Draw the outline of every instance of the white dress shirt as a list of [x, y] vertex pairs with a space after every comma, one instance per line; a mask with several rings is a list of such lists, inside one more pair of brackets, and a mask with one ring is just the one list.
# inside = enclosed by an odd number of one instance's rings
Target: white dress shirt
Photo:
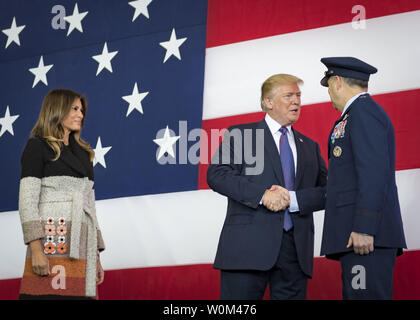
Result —
[[[283, 134], [279, 130], [282, 126], [276, 121], [272, 118], [266, 113], [265, 120], [270, 131], [272, 135], [278, 151], [280, 155], [280, 150], [279, 146], [281, 134]], [[291, 148], [294, 160], [295, 175], [296, 177], [297, 165], [297, 151], [293, 131], [291, 125], [285, 127], [288, 132], [287, 136], [289, 144]], [[290, 197], [290, 201], [291, 201], [289, 209], [290, 212], [295, 212], [300, 210], [298, 205], [295, 191], [289, 191]], [[262, 199], [260, 203], [262, 205]]]

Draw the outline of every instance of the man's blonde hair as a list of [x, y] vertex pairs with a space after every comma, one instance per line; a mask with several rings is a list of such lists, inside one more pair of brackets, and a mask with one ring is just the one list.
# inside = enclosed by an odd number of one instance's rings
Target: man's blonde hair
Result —
[[261, 90], [261, 107], [263, 111], [266, 111], [266, 106], [264, 100], [266, 98], [271, 98], [274, 96], [275, 92], [280, 85], [292, 84], [296, 84], [300, 85], [304, 83], [301, 79], [295, 76], [288, 74], [275, 74], [266, 79], [262, 85]]

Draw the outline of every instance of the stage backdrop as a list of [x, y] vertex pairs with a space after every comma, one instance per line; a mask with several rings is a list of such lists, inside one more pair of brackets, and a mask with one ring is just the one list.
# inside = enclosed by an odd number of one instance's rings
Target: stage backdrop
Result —
[[[38, 115], [43, 98], [48, 91], [58, 87], [70, 88], [85, 94], [89, 104], [83, 136], [95, 150], [95, 184], [98, 217], [107, 249], [101, 256], [106, 280], [100, 287], [98, 296], [103, 299], [219, 299], [219, 274], [212, 266], [226, 210], [226, 199], [210, 190], [206, 183], [206, 172], [213, 147], [217, 146], [222, 129], [237, 123], [255, 121], [263, 118], [259, 105], [260, 86], [265, 79], [274, 73], [290, 73], [304, 79], [301, 117], [295, 128], [319, 142], [325, 160], [328, 132], [339, 114], [333, 110], [326, 89], [318, 83], [325, 69], [319, 59], [326, 56], [355, 56], [376, 66], [380, 71], [371, 77], [369, 91], [390, 115], [396, 131], [397, 153], [397, 182], [408, 249], [397, 261], [395, 277], [395, 299], [420, 299], [420, 247], [418, 203], [420, 184], [420, 110], [420, 63], [420, 2], [416, 0], [341, 0], [150, 0], [122, 1], [118, 0], [78, 1], [15, 0], [0, 2], [0, 299], [16, 299], [24, 264], [25, 248], [17, 209], [20, 172], [20, 155]], [[340, 265], [319, 256], [324, 212], [315, 212], [315, 257], [314, 278], [309, 282], [308, 299], [341, 299]]]

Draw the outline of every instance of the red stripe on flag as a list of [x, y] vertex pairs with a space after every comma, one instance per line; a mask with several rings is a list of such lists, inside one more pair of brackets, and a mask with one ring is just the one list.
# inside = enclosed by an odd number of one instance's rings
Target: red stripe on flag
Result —
[[[414, 90], [402, 91], [391, 93], [376, 95], [372, 97], [386, 110], [392, 121], [395, 129], [396, 139], [396, 170], [400, 170], [420, 168], [420, 153], [418, 152], [420, 144], [420, 131], [418, 127], [420, 123], [420, 109], [417, 102], [420, 101], [420, 89]], [[295, 129], [319, 143], [322, 155], [327, 163], [327, 146], [328, 136], [333, 124], [339, 118], [340, 113], [334, 110], [330, 102], [303, 106], [299, 120], [294, 126]], [[236, 124], [250, 122], [260, 121], [266, 115], [262, 112], [254, 113], [214, 119], [208, 120], [203, 120], [202, 128], [206, 131], [207, 136], [211, 138], [211, 130], [216, 128], [220, 130]], [[208, 159], [200, 159], [198, 189], [209, 189], [206, 180], [206, 176], [211, 157], [211, 142], [209, 138], [207, 151]]]
[[364, 6], [367, 19], [406, 12], [420, 9], [420, 2], [416, 0], [384, 0], [380, 1], [374, 0], [362, 0], [358, 1], [352, 0], [264, 0], [208, 0], [207, 32], [207, 48], [232, 43], [310, 29], [351, 22], [361, 11], [352, 12], [352, 8], [357, 5]]
[[[99, 299], [104, 300], [110, 299], [117, 300], [210, 300], [220, 299], [220, 272], [214, 269], [211, 264], [196, 265], [112, 270], [105, 271], [105, 282], [99, 286]], [[326, 300], [341, 299], [341, 270], [338, 262], [321, 257], [314, 259], [314, 270], [313, 277], [308, 284], [307, 299], [320, 300]], [[420, 299], [420, 257], [420, 250], [405, 252], [402, 256], [397, 258], [394, 274], [394, 299]], [[0, 280], [0, 300], [10, 300], [18, 298], [20, 279], [11, 279], [7, 280]], [[267, 291], [265, 298], [270, 297]]]

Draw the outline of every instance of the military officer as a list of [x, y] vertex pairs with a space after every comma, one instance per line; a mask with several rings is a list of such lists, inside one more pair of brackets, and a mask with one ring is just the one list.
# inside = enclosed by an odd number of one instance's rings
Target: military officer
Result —
[[334, 108], [342, 112], [340, 119], [335, 123], [329, 136], [328, 147], [329, 167], [327, 187], [327, 196], [321, 254], [340, 261], [342, 270], [343, 292], [343, 299], [393, 299], [393, 274], [396, 257], [401, 254], [406, 245], [398, 197], [395, 175], [395, 135], [393, 125], [385, 110], [367, 93], [369, 76], [377, 72], [376, 68], [354, 57], [328, 57], [320, 60], [328, 69], [321, 81], [321, 85], [327, 87]]

